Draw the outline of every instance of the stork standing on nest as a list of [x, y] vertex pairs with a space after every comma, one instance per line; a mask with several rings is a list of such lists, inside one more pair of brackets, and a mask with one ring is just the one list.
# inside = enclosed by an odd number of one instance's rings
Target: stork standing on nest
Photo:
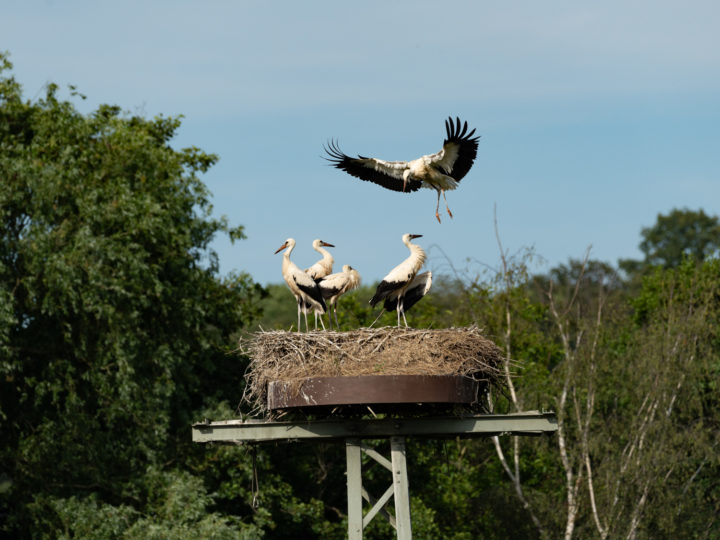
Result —
[[[421, 274], [417, 274], [406, 288], [403, 295], [403, 314], [428, 293], [431, 287], [432, 281], [432, 272], [428, 271]], [[386, 298], [384, 304], [384, 310], [390, 312], [397, 309], [398, 301], [398, 295], [394, 293]]]
[[[332, 255], [322, 247], [335, 247], [335, 246], [320, 239], [315, 239], [312, 244], [313, 249], [322, 255], [322, 258], [310, 267], [303, 271], [308, 275], [317, 283], [323, 278], [331, 274], [333, 269], [334, 259]], [[317, 329], [317, 323], [319, 315], [318, 310], [314, 310], [315, 325], [315, 329]], [[320, 317], [323, 328], [324, 330], [324, 323], [322, 323], [322, 318]], [[303, 307], [307, 309], [308, 305]]]
[[309, 331], [307, 319], [307, 312], [303, 307], [308, 306], [322, 314], [326, 312], [326, 305], [319, 288], [315, 281], [290, 260], [290, 255], [296, 244], [294, 238], [288, 238], [282, 246], [275, 252], [276, 254], [287, 248], [287, 251], [283, 254], [282, 273], [284, 279], [292, 293], [296, 297], [298, 309], [298, 324], [297, 328], [300, 332], [300, 313], [303, 312], [305, 316], [306, 331]]
[[303, 271], [317, 282], [322, 278], [331, 274], [333, 269], [334, 259], [332, 255], [322, 247], [335, 247], [334, 245], [319, 239], [315, 239], [312, 244], [313, 249], [322, 255], [322, 258], [310, 267]]
[[349, 265], [343, 265], [342, 272], [332, 274], [321, 279], [318, 283], [323, 298], [327, 301], [329, 325], [332, 329], [332, 322], [331, 313], [334, 313], [336, 328], [339, 329], [339, 324], [337, 316], [337, 302], [340, 296], [360, 286], [361, 278], [358, 272]]
[[424, 250], [419, 246], [410, 241], [423, 235], [409, 234], [403, 234], [402, 239], [403, 243], [407, 246], [411, 253], [409, 257], [393, 269], [386, 275], [378, 286], [374, 295], [370, 300], [370, 304], [374, 307], [379, 302], [392, 297], [396, 299], [396, 307], [398, 315], [397, 320], [397, 326], [400, 327], [400, 316], [402, 315], [406, 327], [408, 326], [405, 316], [403, 303], [405, 294], [420, 268], [422, 267], [426, 258]]
[[468, 126], [466, 121], [462, 125], [458, 116], [455, 121], [450, 117], [445, 122], [447, 138], [443, 141], [443, 148], [437, 153], [423, 156], [411, 161], [387, 161], [361, 156], [351, 158], [340, 150], [336, 142], [331, 141], [325, 150], [329, 157], [327, 159], [336, 167], [360, 179], [373, 182], [390, 190], [406, 192], [418, 191], [421, 187], [435, 189], [437, 193], [436, 218], [440, 223], [439, 206], [440, 195], [442, 192], [448, 214], [452, 218], [445, 194], [445, 190], [455, 190], [462, 178], [468, 173], [476, 158], [479, 136], [472, 137], [476, 129], [467, 132]]

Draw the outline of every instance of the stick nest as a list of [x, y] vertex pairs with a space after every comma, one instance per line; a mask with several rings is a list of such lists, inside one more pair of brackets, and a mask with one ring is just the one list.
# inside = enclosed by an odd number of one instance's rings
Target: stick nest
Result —
[[470, 327], [442, 329], [414, 329], [387, 327], [374, 329], [364, 328], [348, 332], [318, 331], [305, 333], [282, 331], [256, 332], [251, 338], [241, 342], [240, 350], [251, 358], [245, 377], [247, 383], [242, 400], [251, 405], [254, 412], [262, 413], [267, 411], [267, 389], [269, 381], [280, 381], [301, 384], [303, 379], [314, 377], [376, 375], [460, 375], [486, 382], [503, 392], [504, 388], [502, 351], [490, 340], [483, 336], [476, 326]]

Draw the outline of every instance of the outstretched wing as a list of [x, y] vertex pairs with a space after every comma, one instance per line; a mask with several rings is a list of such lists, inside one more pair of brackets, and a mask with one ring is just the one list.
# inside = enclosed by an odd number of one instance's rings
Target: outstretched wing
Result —
[[418, 190], [421, 186], [422, 182], [415, 180], [409, 180], [403, 190], [403, 172], [408, 166], [408, 162], [398, 161], [393, 162], [360, 156], [353, 158], [346, 155], [340, 150], [335, 141], [330, 141], [324, 149], [328, 155], [326, 159], [332, 163], [335, 167], [363, 180], [375, 183], [389, 190], [410, 192]]
[[477, 154], [479, 136], [472, 137], [476, 130], [474, 129], [467, 133], [468, 126], [466, 121], [462, 126], [458, 116], [455, 121], [450, 117], [445, 122], [447, 137], [443, 144], [443, 149], [437, 153], [429, 156], [432, 162], [443, 169], [447, 175], [459, 182], [468, 172], [472, 166]]

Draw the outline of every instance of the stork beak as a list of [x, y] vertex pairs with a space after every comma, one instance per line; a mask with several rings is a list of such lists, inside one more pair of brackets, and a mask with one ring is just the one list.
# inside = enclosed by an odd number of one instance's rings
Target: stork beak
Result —
[[287, 247], [287, 242], [280, 247], [280, 248], [273, 253], [277, 254], [278, 253]]
[[334, 245], [323, 241], [321, 241], [321, 245], [323, 246], [330, 247], [335, 247]]
[[410, 237], [412, 239], [418, 238], [424, 236], [420, 234], [411, 234]]

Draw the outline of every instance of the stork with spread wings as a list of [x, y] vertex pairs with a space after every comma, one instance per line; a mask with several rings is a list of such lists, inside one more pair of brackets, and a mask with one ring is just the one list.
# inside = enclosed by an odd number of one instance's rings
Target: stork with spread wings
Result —
[[439, 208], [439, 200], [441, 192], [445, 201], [448, 215], [452, 217], [444, 191], [455, 189], [462, 178], [468, 173], [476, 158], [479, 136], [473, 137], [475, 128], [468, 133], [467, 122], [462, 123], [457, 116], [454, 122], [450, 116], [445, 122], [447, 136], [440, 151], [434, 154], [426, 155], [411, 161], [387, 161], [361, 156], [354, 158], [345, 155], [339, 148], [335, 141], [331, 141], [325, 150], [328, 155], [327, 159], [337, 168], [365, 181], [370, 181], [390, 190], [402, 192], [412, 192], [422, 188], [436, 189], [437, 194], [436, 217], [440, 223]]

